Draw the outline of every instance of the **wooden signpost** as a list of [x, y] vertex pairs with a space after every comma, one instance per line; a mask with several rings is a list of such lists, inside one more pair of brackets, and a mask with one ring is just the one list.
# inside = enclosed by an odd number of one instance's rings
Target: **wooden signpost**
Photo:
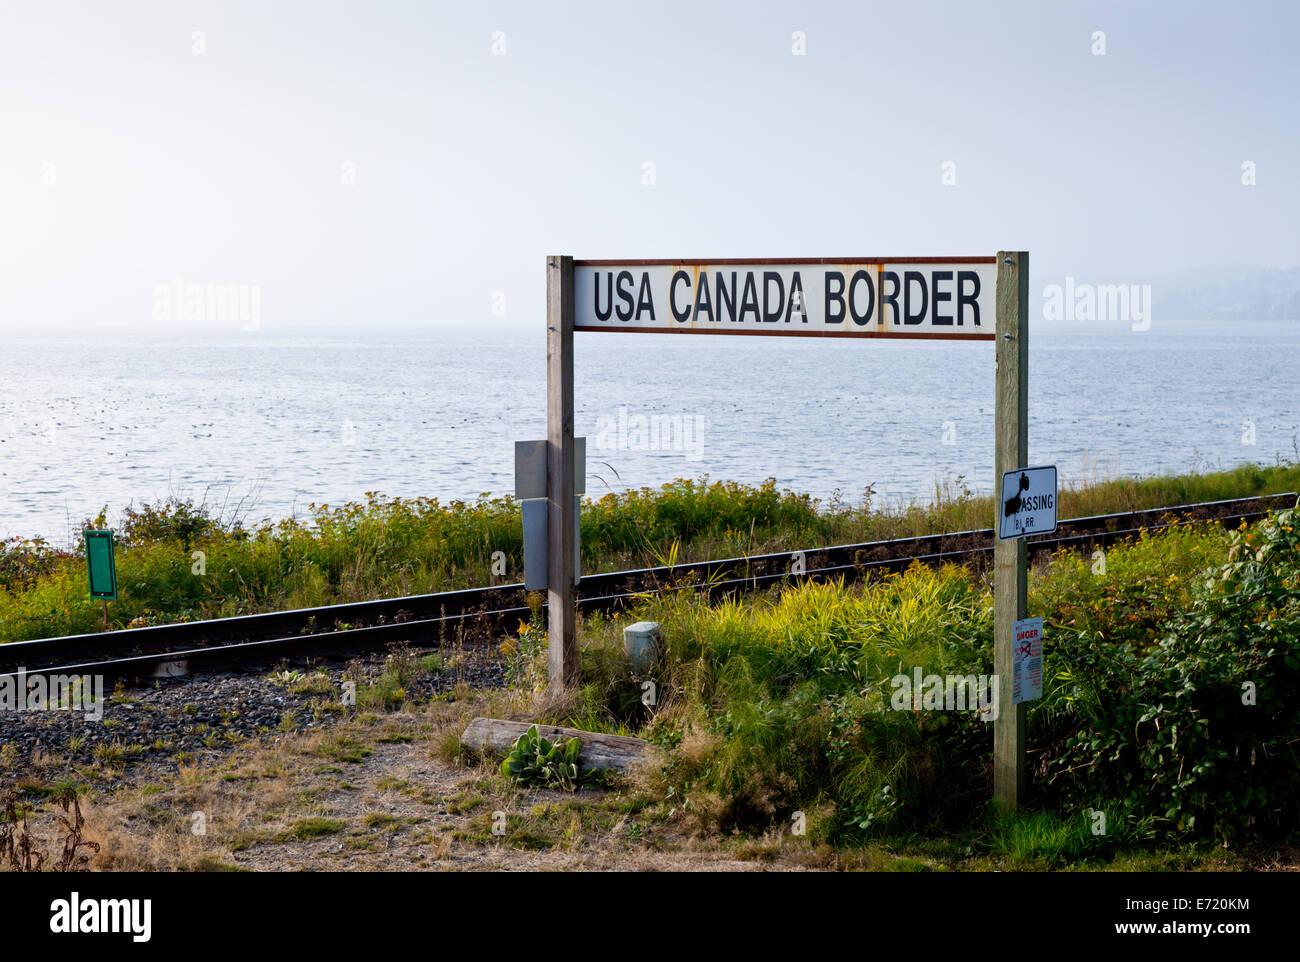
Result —
[[[559, 693], [575, 687], [580, 677], [574, 602], [574, 331], [879, 338], [924, 338], [996, 342], [995, 477], [1027, 465], [1028, 252], [1003, 252], [993, 257], [742, 259], [700, 260], [585, 260], [559, 255], [547, 257], [547, 354], [548, 664], [551, 690]], [[1026, 553], [1023, 539], [995, 543], [995, 672], [999, 678], [999, 709], [995, 724], [994, 796], [1012, 808], [1023, 801], [1026, 785], [1023, 703], [1012, 705], [1013, 624], [1026, 616]]]
[[573, 382], [574, 306], [574, 258], [554, 255], [547, 260], [547, 428], [548, 450], [547, 487], [548, 529], [548, 668], [550, 688], [557, 693], [577, 687], [579, 672], [575, 611], [574, 533], [576, 522], [574, 464], [574, 386]]
[[[1025, 540], [1021, 539], [994, 541], [994, 673], [999, 678], [998, 711], [994, 725], [994, 798], [999, 804], [1014, 810], [1024, 799], [1027, 788], [1025, 732], [1026, 705], [1013, 703], [1013, 624], [1027, 616], [1027, 557]], [[1001, 480], [1003, 473], [1027, 465], [1028, 301], [1028, 252], [999, 252], [996, 307], [995, 479]], [[1002, 501], [995, 496], [994, 530], [1000, 529]]]

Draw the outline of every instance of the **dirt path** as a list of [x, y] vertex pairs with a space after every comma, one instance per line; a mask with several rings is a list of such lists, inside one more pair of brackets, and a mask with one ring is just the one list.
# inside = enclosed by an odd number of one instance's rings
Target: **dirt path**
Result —
[[[180, 765], [171, 773], [153, 763], [100, 780], [83, 805], [86, 838], [102, 846], [89, 862], [92, 870], [392, 871], [397, 870], [676, 870], [740, 871], [804, 867], [780, 855], [781, 843], [691, 838], [628, 786], [572, 792], [518, 789], [497, 774], [494, 763], [467, 761], [458, 752], [458, 736], [470, 715], [489, 708], [486, 703], [429, 705], [411, 711], [363, 712], [325, 729], [274, 736]], [[63, 845], [47, 805], [46, 814], [32, 819], [32, 830], [52, 852]], [[29, 772], [23, 784], [36, 785], [40, 776]]]
[[[621, 871], [981, 870], [1043, 866], [1006, 864], [921, 843], [903, 852], [883, 843], [838, 849], [781, 831], [762, 838], [694, 836], [668, 805], [625, 780], [608, 789], [579, 791], [521, 790], [498, 773], [495, 763], [465, 758], [458, 737], [474, 715], [523, 719], [538, 707], [509, 690], [458, 686], [454, 692], [390, 708], [333, 710], [319, 714], [311, 727], [222, 742], [218, 748], [124, 755], [118, 768], [105, 757], [90, 765], [37, 751], [21, 767], [0, 773], [36, 811], [29, 826], [41, 849], [55, 856], [63, 847], [49, 795], [66, 778], [86, 786], [83, 838], [100, 845], [98, 852], [84, 848], [91, 870], [360, 871]], [[1294, 871], [1299, 866], [1295, 848], [1248, 857], [1190, 852], [1174, 866], [1164, 854], [1142, 855], [1106, 867], [1123, 870], [1177, 867], [1194, 869]]]
[[[670, 851], [643, 824], [638, 831], [629, 815], [605, 814], [611, 794], [587, 792], [576, 796], [546, 791], [503, 796], [482, 792], [487, 776], [428, 757], [422, 745], [389, 743], [346, 771], [345, 787], [323, 774], [305, 788], [322, 790], [312, 798], [321, 818], [341, 822], [345, 827], [328, 835], [309, 839], [287, 838], [256, 844], [230, 855], [233, 865], [254, 870], [328, 869], [353, 871], [430, 869], [530, 871], [564, 869], [661, 869], [752, 870], [758, 865], [711, 851], [694, 851], [689, 840], [675, 839]], [[506, 835], [492, 836], [493, 815], [497, 824], [506, 823]], [[595, 819], [578, 814], [582, 809], [598, 814]]]

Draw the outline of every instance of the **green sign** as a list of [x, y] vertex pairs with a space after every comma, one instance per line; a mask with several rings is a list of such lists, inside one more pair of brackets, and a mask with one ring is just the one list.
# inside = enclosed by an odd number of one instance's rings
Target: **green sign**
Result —
[[113, 534], [111, 530], [89, 530], [84, 532], [90, 597], [94, 598], [115, 599], [117, 595], [116, 577], [113, 544]]

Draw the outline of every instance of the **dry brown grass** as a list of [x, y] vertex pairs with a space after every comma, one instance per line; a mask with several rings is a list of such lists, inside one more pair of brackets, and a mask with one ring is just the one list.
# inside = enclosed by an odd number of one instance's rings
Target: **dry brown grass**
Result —
[[[473, 716], [527, 718], [537, 711], [564, 708], [550, 699], [497, 692], [430, 704], [414, 712], [360, 713], [328, 729], [245, 745], [232, 753], [181, 765], [172, 776], [104, 791], [85, 804], [85, 835], [101, 845], [88, 866], [97, 871], [283, 870], [305, 868], [362, 870], [433, 869], [751, 870], [780, 862], [734, 854], [717, 839], [690, 836], [646, 803], [630, 804], [639, 790], [630, 784], [610, 791], [560, 792], [522, 789], [499, 777], [496, 760], [472, 758], [459, 749], [459, 735]], [[504, 836], [492, 832], [500, 817], [507, 823]], [[42, 822], [36, 829], [48, 834], [53, 825]]]

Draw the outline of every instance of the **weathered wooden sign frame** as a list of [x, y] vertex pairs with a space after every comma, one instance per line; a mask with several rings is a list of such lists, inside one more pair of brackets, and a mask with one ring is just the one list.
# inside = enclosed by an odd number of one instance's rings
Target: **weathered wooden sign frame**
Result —
[[[1027, 464], [1028, 299], [1028, 252], [1002, 251], [994, 257], [832, 258], [681, 260], [575, 260], [572, 256], [554, 255], [547, 258], [547, 355], [548, 665], [551, 690], [560, 692], [577, 687], [580, 669], [576, 632], [574, 572], [575, 491], [574, 464], [574, 330], [643, 333], [726, 334], [839, 337], [929, 338], [995, 341], [996, 372], [994, 477]], [[681, 295], [689, 287], [680, 274], [687, 271], [694, 291], [702, 272], [739, 267], [772, 268], [771, 273], [789, 272], [801, 264], [814, 269], [841, 266], [849, 273], [843, 280], [865, 294], [875, 270], [874, 317], [863, 303], [835, 329], [814, 325], [805, 310], [801, 317], [793, 309], [792, 279], [782, 274], [782, 290], [791, 294], [773, 311], [768, 278], [762, 279], [766, 308], [754, 303], [755, 323], [749, 323], [745, 306], [729, 325], [710, 314], [707, 324], [699, 324], [699, 306], [694, 303], [688, 317]], [[1026, 549], [1024, 539], [994, 542], [995, 672], [999, 677], [998, 714], [994, 723], [994, 798], [1012, 809], [1024, 799], [1027, 786], [1025, 743], [1025, 704], [1012, 704], [1013, 624], [1027, 616]], [[895, 299], [893, 324], [885, 324], [888, 267], [926, 265], [996, 265], [995, 322], [992, 332], [970, 328], [935, 331], [932, 324], [900, 323], [900, 305]], [[607, 324], [599, 318], [579, 328], [576, 324], [575, 268], [657, 268], [662, 312], [664, 276], [668, 277], [669, 322], [645, 323], [637, 308], [640, 292], [623, 300], [626, 316]], [[610, 278], [607, 317], [611, 319], [614, 294], [628, 289]], [[929, 296], [940, 293], [939, 278], [933, 278]], [[827, 281], [825, 311], [828, 315], [832, 281]], [[732, 301], [745, 299], [748, 290], [738, 292]], [[648, 271], [643, 271], [642, 285], [649, 285]], [[802, 296], [794, 308], [806, 309]], [[896, 286], [894, 298], [906, 296]]]

